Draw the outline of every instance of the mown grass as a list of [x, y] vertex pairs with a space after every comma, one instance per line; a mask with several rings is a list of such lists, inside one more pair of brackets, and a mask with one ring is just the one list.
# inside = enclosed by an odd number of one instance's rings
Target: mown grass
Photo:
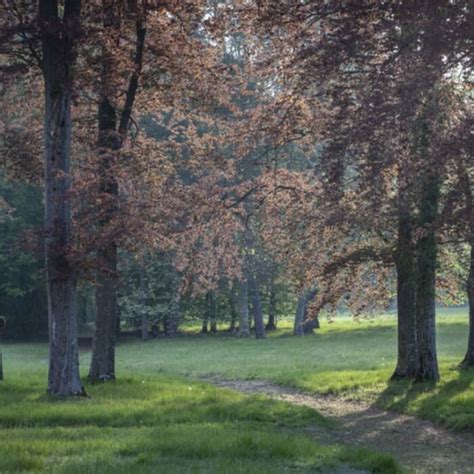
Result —
[[[398, 472], [398, 467], [391, 457], [363, 450], [340, 446], [320, 446], [303, 434], [302, 428], [316, 425], [331, 430], [331, 424], [313, 410], [255, 396], [248, 397], [231, 391], [216, 388], [208, 384], [162, 374], [124, 378], [116, 383], [86, 387], [91, 398], [62, 401], [53, 400], [45, 395], [43, 372], [31, 373], [22, 370], [0, 385], [0, 473], [28, 471], [54, 473], [113, 472], [216, 472], [269, 473], [289, 471], [308, 472], [341, 468], [346, 471], [349, 466], [380, 472]], [[23, 346], [23, 355], [30, 354], [28, 346]]]

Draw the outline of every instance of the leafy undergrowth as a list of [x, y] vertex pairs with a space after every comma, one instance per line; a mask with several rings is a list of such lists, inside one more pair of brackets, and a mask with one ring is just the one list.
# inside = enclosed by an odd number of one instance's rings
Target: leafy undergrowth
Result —
[[302, 433], [302, 428], [309, 425], [330, 429], [330, 423], [313, 410], [255, 396], [249, 397], [201, 383], [161, 374], [152, 377], [130, 378], [111, 384], [86, 387], [91, 397], [69, 401], [53, 401], [44, 395], [44, 377], [30, 375], [26, 380], [18, 378], [2, 383], [0, 393], [0, 472], [14, 472], [31, 471], [54, 473], [113, 472], [217, 472], [270, 473], [291, 471], [304, 472], [337, 469], [347, 470], [349, 466], [374, 472], [397, 473], [399, 468], [390, 456], [342, 446], [320, 446]]

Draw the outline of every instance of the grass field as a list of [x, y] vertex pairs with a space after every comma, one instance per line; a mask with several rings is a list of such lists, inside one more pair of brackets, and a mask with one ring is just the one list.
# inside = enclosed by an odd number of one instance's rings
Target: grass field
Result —
[[[43, 344], [7, 344], [3, 345], [5, 381], [0, 384], [0, 472], [38, 471], [43, 472], [231, 472], [265, 473], [337, 469], [348, 473], [348, 466], [376, 472], [397, 472], [398, 468], [390, 457], [343, 446], [320, 446], [306, 436], [304, 428], [311, 424], [331, 429], [327, 421], [312, 410], [254, 396], [250, 397], [217, 388], [194, 379], [212, 376], [223, 378], [260, 378], [314, 392], [348, 394], [373, 401], [381, 406], [413, 413], [433, 420], [455, 430], [474, 430], [474, 375], [472, 371], [461, 374], [455, 367], [463, 356], [467, 338], [466, 311], [444, 311], [438, 322], [438, 343], [443, 381], [435, 387], [385, 382], [395, 365], [396, 335], [393, 317], [383, 317], [358, 323], [342, 318], [331, 324], [323, 320], [321, 329], [315, 336], [290, 337], [288, 326], [284, 324], [266, 340], [242, 339], [224, 335], [202, 336], [191, 333], [172, 339], [157, 339], [146, 342], [130, 341], [118, 346], [118, 383], [86, 387], [92, 398], [65, 402], [53, 402], [44, 395], [47, 366], [47, 346]], [[90, 355], [88, 351], [81, 353], [81, 365], [85, 376]]]
[[174, 340], [160, 339], [143, 344], [139, 342], [131, 343], [121, 347], [119, 369], [126, 373], [131, 370], [149, 374], [159, 371], [192, 377], [215, 376], [232, 379], [264, 379], [318, 393], [342, 393], [376, 402], [380, 407], [394, 409], [414, 414], [434, 421], [454, 430], [474, 430], [474, 371], [457, 371], [457, 366], [464, 355], [467, 344], [467, 309], [443, 309], [438, 318], [438, 351], [442, 380], [436, 387], [425, 384], [408, 384], [404, 382], [387, 383], [396, 363], [396, 329], [393, 315], [355, 322], [347, 318], [340, 318], [329, 324], [322, 320], [322, 329], [316, 335], [297, 338], [291, 336], [291, 324], [283, 322], [280, 330], [270, 333], [267, 340], [242, 340], [233, 337], [188, 335]]

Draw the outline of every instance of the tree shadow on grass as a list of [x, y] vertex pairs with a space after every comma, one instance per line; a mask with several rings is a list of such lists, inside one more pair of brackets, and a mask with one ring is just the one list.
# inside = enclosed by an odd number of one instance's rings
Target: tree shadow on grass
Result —
[[452, 369], [453, 379], [448, 375], [448, 381], [435, 384], [431, 382], [417, 383], [400, 380], [391, 380], [387, 382], [387, 386], [374, 403], [380, 407], [400, 412], [410, 413], [434, 422], [454, 431], [474, 431], [474, 370], [464, 370]]

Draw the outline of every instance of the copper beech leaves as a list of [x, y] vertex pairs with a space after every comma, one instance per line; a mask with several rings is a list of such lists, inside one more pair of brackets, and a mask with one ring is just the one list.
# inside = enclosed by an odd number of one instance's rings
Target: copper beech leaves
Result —
[[[244, 238], [251, 231], [259, 245], [285, 269], [285, 276], [299, 288], [320, 287], [313, 310], [345, 303], [357, 313], [387, 302], [394, 293], [393, 273], [398, 195], [406, 191], [415, 215], [419, 179], [435, 165], [443, 175], [443, 203], [438, 234], [440, 241], [460, 245], [472, 238], [472, 217], [461, 189], [472, 186], [472, 154], [469, 145], [472, 108], [465, 78], [469, 67], [468, 2], [450, 2], [436, 38], [427, 38], [423, 12], [414, 3], [369, 1], [289, 2], [276, 0], [215, 2], [199, 1], [145, 1], [121, 2], [120, 25], [103, 26], [102, 1], [85, 2], [79, 47], [73, 116], [73, 189], [75, 244], [70, 256], [86, 275], [100, 264], [93, 251], [109, 239], [132, 251], [144, 248], [172, 252], [175, 266], [184, 276], [183, 290], [203, 291], [242, 276]], [[0, 60], [2, 115], [1, 162], [9, 174], [40, 182], [42, 98], [38, 92], [40, 57], [34, 6], [29, 2], [4, 2], [0, 17]], [[119, 191], [112, 213], [110, 197], [100, 192], [101, 156], [97, 144], [97, 108], [102, 60], [112, 61], [115, 71], [108, 95], [117, 111], [122, 111], [131, 75], [139, 72], [139, 85], [123, 147], [108, 162], [108, 172], [117, 179]], [[441, 253], [440, 293], [453, 299], [462, 280], [453, 248]], [[136, 21], [147, 27], [142, 67], [136, 71]], [[430, 138], [425, 155], [414, 151], [420, 119], [429, 124]], [[438, 57], [428, 61], [419, 54], [420, 45], [427, 41], [439, 42]], [[107, 225], [97, 225], [107, 215]]]

